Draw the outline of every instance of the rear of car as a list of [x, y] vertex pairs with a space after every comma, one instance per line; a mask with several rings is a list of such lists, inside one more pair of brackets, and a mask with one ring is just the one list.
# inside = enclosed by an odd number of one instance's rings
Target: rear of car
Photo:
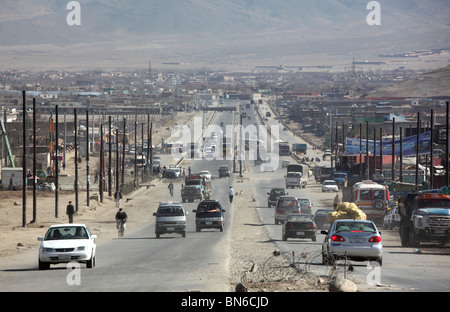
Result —
[[156, 216], [155, 231], [156, 237], [160, 239], [160, 235], [165, 234], [169, 234], [174, 233], [181, 234], [184, 238], [186, 235], [186, 215], [187, 213], [179, 202], [161, 202], [154, 216]]
[[328, 221], [328, 214], [334, 211], [333, 209], [318, 209], [315, 214], [314, 216], [314, 220], [318, 229], [327, 229], [331, 226], [330, 225]]
[[218, 229], [222, 232], [224, 228], [224, 216], [225, 210], [221, 206], [219, 202], [215, 200], [202, 200], [199, 204], [196, 210], [192, 211], [196, 213], [196, 220], [195, 218], [196, 226], [196, 232], [200, 232], [203, 229], [207, 229], [211, 228], [214, 229]]
[[322, 192], [329, 192], [333, 191], [334, 192], [338, 192], [338, 186], [334, 180], [325, 180], [322, 184]]
[[285, 195], [287, 195], [284, 189], [282, 188], [274, 188], [268, 193], [266, 194], [270, 195], [268, 197], [268, 207], [275, 206], [277, 203], [279, 197]]
[[316, 225], [312, 215], [300, 214], [302, 215], [294, 214], [288, 216], [285, 223], [283, 224], [282, 233], [282, 238], [284, 242], [289, 238], [304, 238], [311, 239], [314, 243], [316, 240]]
[[321, 231], [321, 233], [326, 235], [322, 248], [322, 259], [324, 264], [328, 263], [332, 263], [337, 259], [342, 259], [346, 257], [348, 259], [358, 261], [377, 261], [381, 266], [382, 262], [382, 249], [381, 235], [376, 226], [372, 221], [366, 220], [343, 219], [334, 221], [329, 232], [325, 231]]
[[274, 217], [275, 224], [278, 224], [283, 222], [286, 221], [288, 215], [293, 214], [301, 214], [301, 209], [298, 201], [296, 197], [290, 196], [280, 196], [277, 202], [277, 204], [275, 208]]
[[312, 204], [310, 200], [311, 199], [305, 198], [298, 198], [298, 201], [300, 205], [301, 209], [301, 213], [304, 214], [312, 214]]

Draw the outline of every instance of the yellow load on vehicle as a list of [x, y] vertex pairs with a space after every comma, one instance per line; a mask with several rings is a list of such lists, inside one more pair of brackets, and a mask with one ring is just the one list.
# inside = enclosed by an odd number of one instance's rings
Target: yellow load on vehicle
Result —
[[366, 214], [358, 208], [358, 207], [355, 203], [347, 202], [343, 202], [338, 205], [334, 211], [328, 214], [328, 221], [331, 225], [335, 220], [340, 219], [353, 219], [366, 220]]

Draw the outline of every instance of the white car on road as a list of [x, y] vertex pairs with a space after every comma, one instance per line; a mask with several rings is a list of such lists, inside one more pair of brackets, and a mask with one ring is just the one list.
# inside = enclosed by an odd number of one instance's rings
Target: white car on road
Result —
[[333, 180], [325, 180], [322, 185], [322, 192], [327, 192], [331, 191], [338, 192], [338, 187], [335, 181]]
[[210, 180], [211, 180], [211, 175], [210, 171], [206, 170], [203, 170], [199, 172], [200, 177], [203, 177], [201, 178], [205, 177], [205, 179]]
[[49, 269], [51, 264], [74, 262], [86, 263], [86, 268], [93, 268], [95, 265], [96, 245], [95, 241], [97, 236], [92, 234], [85, 224], [58, 224], [50, 227], [44, 237], [38, 237], [38, 241], [42, 241], [39, 251], [38, 261], [40, 270]]

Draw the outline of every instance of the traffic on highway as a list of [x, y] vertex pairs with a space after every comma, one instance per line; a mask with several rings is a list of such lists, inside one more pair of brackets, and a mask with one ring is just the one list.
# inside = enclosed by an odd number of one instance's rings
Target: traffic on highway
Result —
[[[224, 106], [236, 108], [231, 111], [217, 111], [195, 122], [191, 128], [187, 126], [175, 130], [167, 141], [182, 142], [156, 158], [159, 165], [171, 169], [173, 174], [158, 178], [163, 190], [173, 181], [175, 188], [155, 195], [151, 187], [133, 201], [133, 205], [147, 205], [150, 199], [158, 198], [158, 210], [151, 214], [155, 217], [146, 225], [132, 231], [127, 229], [123, 238], [111, 240], [95, 247], [95, 264], [90, 253], [78, 262], [87, 264], [87, 268], [82, 270], [83, 288], [74, 288], [64, 269], [66, 261], [54, 260], [44, 264], [46, 258], [40, 256], [39, 268], [44, 270], [33, 270], [35, 259], [31, 260], [28, 268], [8, 272], [8, 279], [2, 279], [0, 290], [19, 291], [46, 291], [50, 282], [57, 291], [230, 291], [227, 265], [229, 254], [231, 222], [234, 208], [229, 190], [235, 188], [238, 180], [243, 183], [251, 179], [251, 189], [254, 195], [253, 205], [258, 213], [261, 223], [276, 248], [283, 254], [304, 255], [303, 263], [307, 263], [309, 272], [318, 275], [329, 275], [331, 266], [338, 267], [338, 272], [346, 272], [368, 291], [448, 291], [450, 277], [449, 250], [447, 242], [420, 242], [421, 236], [409, 229], [415, 244], [403, 243], [399, 231], [400, 221], [385, 222], [385, 216], [392, 217], [394, 208], [400, 207], [384, 186], [379, 190], [368, 181], [347, 199], [343, 198], [348, 187], [347, 177], [338, 183], [331, 176], [323, 181], [314, 168], [330, 164], [330, 157], [318, 149], [308, 149], [303, 153], [291, 150], [288, 154], [273, 142], [285, 142], [293, 148], [296, 144], [308, 144], [285, 128], [267, 103], [253, 104], [242, 101], [227, 101]], [[426, 220], [426, 213], [422, 210], [414, 224]], [[342, 203], [355, 200], [351, 209]], [[450, 209], [448, 205], [442, 204], [440, 210]], [[442, 195], [439, 199], [446, 200], [448, 195]], [[312, 161], [305, 161], [306, 154]], [[89, 275], [83, 272], [89, 267]], [[328, 186], [329, 179], [335, 184]]]

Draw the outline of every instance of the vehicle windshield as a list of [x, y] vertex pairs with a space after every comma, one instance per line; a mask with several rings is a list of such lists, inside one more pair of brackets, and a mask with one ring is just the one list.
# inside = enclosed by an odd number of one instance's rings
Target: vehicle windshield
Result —
[[66, 226], [64, 227], [57, 227], [49, 229], [46, 234], [44, 240], [59, 240], [80, 239], [89, 239], [89, 237], [84, 227], [76, 226]]
[[279, 208], [298, 208], [299, 206], [298, 201], [295, 199], [279, 199], [278, 209]]
[[296, 215], [294, 216], [288, 216], [288, 217], [287, 221], [300, 222], [311, 222], [312, 220], [311, 216], [307, 215]]
[[298, 200], [301, 206], [302, 205], [309, 205], [310, 203], [311, 202], [307, 199], [298, 199]]
[[167, 206], [169, 207], [160, 208], [158, 209], [157, 216], [162, 216], [160, 217], [167, 216], [183, 216], [184, 214], [184, 212], [182, 208], [177, 206]]
[[418, 208], [443, 208], [450, 209], [450, 200], [440, 199], [420, 199], [422, 200], [418, 200]]
[[275, 189], [277, 190], [272, 190], [271, 193], [271, 195], [284, 195], [285, 193], [286, 192], [282, 189]]
[[190, 186], [201, 185], [202, 183], [202, 181], [200, 180], [187, 180], [186, 183], [186, 185], [192, 185]]
[[333, 181], [326, 181], [325, 180], [324, 185], [335, 185], [337, 184]]
[[198, 205], [197, 210], [199, 212], [213, 212], [222, 210], [220, 204], [217, 202], [203, 202]]
[[349, 221], [347, 222], [338, 222], [336, 225], [336, 232], [372, 232], [370, 233], [376, 232], [376, 230], [373, 224], [368, 222]]
[[327, 215], [334, 210], [317, 210], [316, 213], [316, 215], [320, 216]]
[[291, 172], [293, 173], [287, 173], [286, 177], [291, 178], [296, 178], [301, 176], [301, 173], [297, 173]]

